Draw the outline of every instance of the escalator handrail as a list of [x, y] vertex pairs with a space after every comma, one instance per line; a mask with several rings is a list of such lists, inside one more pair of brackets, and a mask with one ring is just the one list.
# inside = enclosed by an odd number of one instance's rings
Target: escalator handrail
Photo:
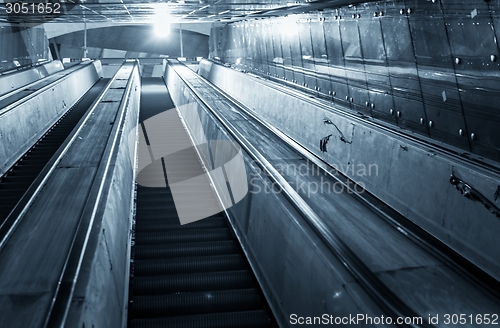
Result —
[[70, 77], [70, 75], [88, 66], [89, 65], [93, 64], [93, 60], [79, 65], [74, 66], [66, 70], [59, 71], [53, 74], [47, 76], [39, 80], [33, 82], [27, 85], [20, 87], [5, 94], [0, 97], [0, 101], [12, 96], [22, 91], [46, 80], [53, 77], [55, 74], [59, 74], [64, 73], [64, 75], [59, 78], [40, 88], [36, 90], [22, 98], [17, 100], [3, 108], [0, 109], [0, 117], [4, 115], [13, 109], [21, 104], [30, 100], [38, 95], [55, 86], [59, 84]]

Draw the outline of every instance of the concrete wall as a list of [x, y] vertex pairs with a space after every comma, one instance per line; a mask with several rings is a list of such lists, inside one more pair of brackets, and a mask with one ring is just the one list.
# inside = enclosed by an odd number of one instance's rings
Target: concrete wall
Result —
[[[348, 316], [353, 313], [368, 313], [372, 315], [378, 311], [357, 283], [345, 270], [343, 264], [338, 261], [296, 210], [288, 201], [282, 193], [271, 192], [271, 180], [258, 166], [244, 150], [243, 155], [249, 192], [241, 201], [228, 209], [229, 218], [236, 232], [277, 320], [281, 327], [291, 327], [289, 316], [294, 313], [300, 316], [320, 316], [324, 313], [340, 316]], [[172, 98], [189, 133], [195, 144], [202, 144], [207, 140], [234, 140], [226, 132], [222, 126], [197, 103], [171, 66], [167, 66], [165, 79]], [[217, 106], [225, 106], [222, 102], [215, 99], [209, 100]], [[206, 167], [212, 167], [207, 155], [204, 159]], [[232, 173], [239, 176], [233, 178], [238, 180], [243, 173], [239, 171]], [[197, 89], [206, 95], [206, 90], [201, 90], [199, 85]], [[227, 172], [231, 181], [231, 172]], [[192, 119], [196, 115], [200, 119]]]
[[[137, 67], [132, 74], [129, 94], [124, 96], [123, 101], [127, 101], [125, 114], [115, 143], [116, 149], [111, 161], [101, 197], [101, 204], [96, 217], [85, 255], [81, 273], [78, 279], [67, 322], [66, 327], [125, 327], [127, 317], [131, 227], [134, 207], [135, 177], [136, 162], [131, 163], [131, 158], [135, 158], [136, 150], [135, 144], [129, 145], [128, 134], [137, 126], [140, 104], [140, 77]], [[116, 88], [122, 87], [124, 81], [116, 81]]]
[[29, 69], [4, 75], [0, 75], [0, 96], [6, 93], [38, 80], [43, 78], [56, 72], [64, 69], [63, 65], [59, 60], [55, 60], [45, 64]]
[[[475, 188], [490, 201], [499, 206], [494, 196], [500, 186], [500, 172], [493, 168], [489, 169], [460, 157], [445, 153], [435, 148], [380, 127], [372, 125], [356, 116], [337, 111], [305, 96], [296, 96], [262, 83], [260, 79], [229, 68], [204, 61], [200, 66], [201, 74], [323, 160], [366, 188], [370, 192], [391, 206], [410, 220], [422, 227], [495, 277], [500, 280], [500, 246], [497, 241], [500, 230], [500, 219], [494, 215], [480, 202], [467, 199], [449, 182], [452, 173]], [[327, 146], [327, 152], [320, 151], [320, 139], [332, 134]], [[324, 124], [326, 118], [336, 125]]]
[[0, 144], [0, 175], [10, 168], [58, 119], [78, 101], [83, 94], [89, 90], [102, 75], [101, 63], [97, 61], [86, 65], [73, 73], [62, 78], [52, 86], [42, 88], [9, 108], [4, 108], [0, 114], [0, 134], [2, 142]]

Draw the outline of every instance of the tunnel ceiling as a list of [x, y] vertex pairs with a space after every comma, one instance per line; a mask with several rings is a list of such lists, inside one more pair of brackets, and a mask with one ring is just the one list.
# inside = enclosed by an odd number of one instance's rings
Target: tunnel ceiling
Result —
[[[253, 15], [274, 14], [278, 11], [284, 13], [288, 10], [304, 9], [309, 10], [316, 5], [325, 6], [325, 1], [318, 2], [309, 0], [286, 1], [280, 0], [269, 1], [213, 0], [195, 0], [162, 1], [156, 0], [107, 0], [103, 1], [97, 0], [82, 0], [77, 2], [69, 1], [63, 3], [59, 15], [38, 14], [36, 9], [28, 15], [17, 14], [7, 14], [5, 4], [0, 4], [0, 22], [21, 23], [63, 22], [67, 23], [84, 22], [150, 23], [159, 15], [167, 13], [172, 22], [185, 22], [231, 20], [242, 18]], [[348, 1], [342, 0], [326, 1], [329, 5], [336, 4], [342, 5]]]

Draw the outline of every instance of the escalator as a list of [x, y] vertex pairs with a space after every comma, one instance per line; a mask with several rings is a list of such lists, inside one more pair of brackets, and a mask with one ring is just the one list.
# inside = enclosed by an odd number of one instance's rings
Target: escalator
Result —
[[16, 206], [46, 165], [76, 126], [82, 117], [87, 111], [98, 96], [102, 92], [110, 79], [100, 79], [80, 100], [59, 119], [15, 165], [0, 178], [0, 199], [2, 200], [0, 204], [0, 238], [2, 238], [9, 229], [17, 216], [13, 212]]
[[[225, 216], [221, 213], [199, 221], [184, 225], [180, 225], [167, 177], [165, 188], [137, 187], [135, 233], [132, 251], [130, 288], [129, 327], [133, 327], [238, 328], [273, 327], [277, 326], [263, 297], [262, 293]], [[166, 110], [175, 110], [162, 79], [143, 78], [141, 101], [140, 123]]]

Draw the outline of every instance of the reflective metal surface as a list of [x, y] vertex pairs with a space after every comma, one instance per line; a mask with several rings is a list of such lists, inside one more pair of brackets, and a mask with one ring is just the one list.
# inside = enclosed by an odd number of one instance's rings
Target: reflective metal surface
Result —
[[[326, 9], [320, 12], [274, 17], [263, 20], [252, 19], [228, 25], [245, 26], [245, 34], [254, 41], [247, 43], [247, 49], [259, 49], [247, 55], [247, 60], [258, 66], [257, 74], [278, 80], [318, 97], [328, 99], [343, 109], [371, 117], [413, 133], [430, 137], [438, 143], [442, 143], [495, 160], [500, 160], [500, 133], [494, 128], [500, 124], [500, 63], [497, 39], [500, 35], [500, 5], [496, 2], [448, 0], [428, 1], [407, 0], [402, 1], [376, 2]], [[223, 62], [234, 64], [230, 58], [221, 58]], [[274, 54], [266, 53], [272, 49]]]

